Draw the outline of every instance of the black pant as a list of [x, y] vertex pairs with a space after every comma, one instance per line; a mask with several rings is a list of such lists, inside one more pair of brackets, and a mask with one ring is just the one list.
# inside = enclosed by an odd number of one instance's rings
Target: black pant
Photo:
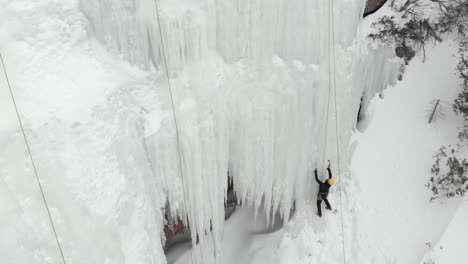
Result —
[[[317, 204], [318, 214], [321, 215], [321, 205], [322, 199], [325, 203], [327, 208], [330, 209], [331, 209], [331, 206], [328, 200], [326, 195], [322, 194], [319, 194], [318, 198], [317, 199]], [[321, 199], [319, 199], [319, 196], [321, 196]]]

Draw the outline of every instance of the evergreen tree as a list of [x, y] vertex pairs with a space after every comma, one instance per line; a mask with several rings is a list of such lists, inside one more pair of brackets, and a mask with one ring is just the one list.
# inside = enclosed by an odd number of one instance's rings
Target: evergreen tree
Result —
[[459, 52], [460, 58], [457, 68], [460, 77], [463, 81], [461, 91], [454, 103], [453, 108], [456, 113], [464, 118], [464, 126], [459, 133], [458, 139], [459, 141], [455, 148], [448, 146], [451, 149], [448, 155], [446, 152], [446, 147], [442, 147], [437, 155], [435, 156], [436, 160], [431, 170], [432, 174], [428, 186], [433, 192], [431, 200], [439, 198], [448, 198], [456, 196], [464, 196], [468, 189], [468, 162], [466, 158], [468, 151], [468, 40], [463, 40], [460, 44]]
[[373, 25], [377, 32], [369, 35], [373, 39], [394, 47], [396, 56], [401, 58], [406, 65], [419, 51], [425, 56], [425, 46], [429, 43], [441, 42], [445, 35], [454, 34], [459, 42], [459, 61], [457, 69], [462, 82], [461, 91], [453, 105], [453, 110], [465, 120], [464, 127], [460, 130], [456, 146], [443, 146], [435, 156], [435, 162], [431, 170], [432, 174], [427, 186], [433, 193], [431, 200], [465, 195], [468, 190], [468, 150], [468, 0], [391, 0], [390, 5], [394, 12], [394, 16], [385, 16]]

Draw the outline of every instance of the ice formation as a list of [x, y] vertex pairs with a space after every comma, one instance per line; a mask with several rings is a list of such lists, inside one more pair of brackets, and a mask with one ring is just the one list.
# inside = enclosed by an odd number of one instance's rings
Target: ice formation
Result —
[[[1, 45], [21, 106], [21, 113], [26, 120], [33, 151], [38, 162], [61, 242], [68, 260], [74, 263], [165, 263], [161, 243], [165, 213], [178, 217], [190, 227], [193, 245], [200, 244], [200, 263], [215, 260], [223, 233], [224, 207], [228, 169], [233, 176], [238, 199], [255, 207], [263, 206], [267, 216], [278, 211], [287, 222], [293, 202], [308, 199], [313, 188], [311, 173], [316, 162], [321, 170], [324, 156], [332, 161], [337, 175], [337, 143], [341, 156], [341, 174], [347, 166], [350, 133], [355, 124], [361, 96], [366, 100], [395, 79], [396, 67], [387, 61], [390, 55], [383, 50], [367, 50], [358, 31], [364, 7], [364, 0], [333, 0], [334, 24], [332, 28], [329, 0], [229, 0], [225, 1], [203, 0], [98, 0], [62, 1], [44, 0], [37, 3], [9, 0], [1, 10], [6, 27], [27, 29], [16, 35], [7, 30], [0, 39], [8, 39]], [[45, 228], [34, 230], [32, 223], [17, 221], [18, 237], [28, 237], [28, 244], [14, 239], [4, 242], [7, 256], [24, 255], [18, 263], [57, 263], [58, 259], [53, 238], [47, 239], [47, 223], [39, 197], [29, 198], [35, 187], [32, 182], [26, 184], [31, 191], [14, 189], [22, 184], [13, 165], [3, 167], [6, 177], [0, 185], [16, 201], [35, 201], [16, 206], [9, 221], [22, 218], [22, 209]], [[178, 148], [169, 92], [172, 88], [180, 144]], [[167, 59], [171, 88], [166, 77], [163, 56]], [[38, 245], [28, 232], [42, 240]], [[336, 78], [328, 74], [335, 66]], [[11, 139], [21, 144], [20, 138], [15, 135]], [[37, 213], [26, 212], [31, 205]], [[157, 9], [161, 28], [159, 33]], [[336, 134], [335, 120], [339, 126]]]

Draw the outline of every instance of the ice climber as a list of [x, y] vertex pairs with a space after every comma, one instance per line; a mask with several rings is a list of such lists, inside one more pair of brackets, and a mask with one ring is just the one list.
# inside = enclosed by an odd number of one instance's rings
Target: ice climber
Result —
[[327, 198], [329, 190], [332, 184], [334, 184], [334, 179], [332, 178], [332, 174], [330, 168], [330, 162], [327, 168], [329, 178], [323, 182], [318, 179], [317, 168], [314, 171], [315, 175], [315, 179], [319, 185], [319, 191], [317, 197], [317, 208], [318, 212], [317, 213], [320, 218], [322, 215], [321, 210], [321, 206], [322, 200], [325, 201], [326, 207], [326, 209], [331, 210], [332, 210], [331, 206]]

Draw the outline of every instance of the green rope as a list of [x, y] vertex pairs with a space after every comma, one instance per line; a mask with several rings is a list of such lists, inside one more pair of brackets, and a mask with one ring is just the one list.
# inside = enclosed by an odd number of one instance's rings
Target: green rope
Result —
[[[175, 107], [174, 101], [173, 97], [172, 86], [170, 79], [168, 65], [167, 61], [165, 48], [163, 39], [162, 34], [162, 30], [157, 3], [155, 0], [156, 15], [157, 19], [160, 38], [161, 45], [163, 54], [163, 61], [168, 85], [168, 89], [170, 96], [172, 110], [174, 123], [175, 127], [177, 147], [178, 151], [178, 160], [180, 172], [182, 179], [183, 194], [185, 200], [184, 204], [186, 208], [185, 188], [182, 165], [182, 154], [180, 141], [179, 136], [179, 131], [178, 124]], [[187, 208], [186, 211], [187, 214]]]
[[4, 73], [8, 86], [11, 97], [15, 110], [17, 117], [23, 136], [27, 149], [30, 159], [34, 172], [41, 194], [43, 202], [45, 206], [54, 235], [60, 254], [64, 264], [66, 264], [66, 262], [62, 248], [58, 237], [53, 219], [50, 212], [50, 208], [47, 201], [41, 182], [39, 178], [37, 169], [34, 161], [32, 155], [30, 147], [26, 136], [24, 127], [22, 122], [20, 116], [16, 102], [10, 83], [4, 62], [2, 54], [0, 52], [0, 60], [1, 60]]
[[167, 61], [166, 52], [162, 34], [162, 30], [157, 1], [155, 0], [155, 7], [156, 15], [158, 26], [159, 33], [163, 56], [163, 61], [168, 85], [168, 89], [170, 96], [171, 103], [174, 123], [175, 127], [177, 147], [178, 153], [178, 161], [180, 172], [182, 184], [185, 212], [188, 220], [188, 212], [186, 203], [187, 203], [186, 193], [186, 189], [184, 181], [184, 176], [182, 166], [182, 157], [183, 157], [181, 148], [178, 124], [173, 95], [172, 89], [172, 85], [170, 80], [169, 69]]

